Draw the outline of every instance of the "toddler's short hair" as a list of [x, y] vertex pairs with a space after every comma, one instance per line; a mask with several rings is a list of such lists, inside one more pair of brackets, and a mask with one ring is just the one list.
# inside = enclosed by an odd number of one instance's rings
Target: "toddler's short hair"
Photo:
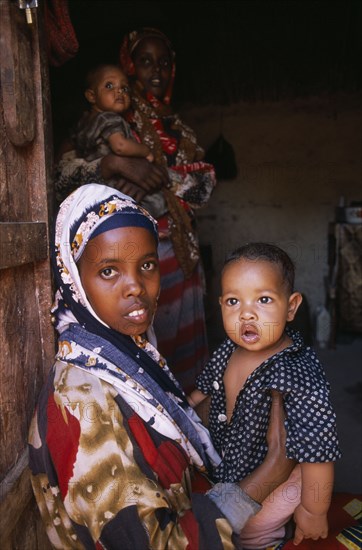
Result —
[[265, 261], [276, 264], [280, 267], [284, 283], [286, 286], [289, 293], [291, 294], [294, 288], [295, 270], [294, 263], [286, 252], [277, 246], [269, 243], [259, 242], [253, 242], [251, 243], [247, 243], [236, 249], [227, 256], [224, 262], [224, 267], [230, 263], [242, 259], [246, 259], [251, 261], [256, 260]]
[[116, 69], [121, 72], [125, 74], [122, 68], [113, 63], [101, 63], [89, 69], [86, 75], [85, 80], [85, 86], [84, 84], [85, 89], [92, 88], [96, 85], [99, 78], [100, 73], [106, 69]]

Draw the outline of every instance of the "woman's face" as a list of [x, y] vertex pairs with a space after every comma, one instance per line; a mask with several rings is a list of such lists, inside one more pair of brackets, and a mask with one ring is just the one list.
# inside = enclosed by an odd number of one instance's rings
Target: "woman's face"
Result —
[[148, 38], [141, 41], [134, 51], [132, 58], [135, 66], [136, 78], [142, 84], [144, 88], [158, 99], [162, 99], [165, 95], [170, 81], [172, 70], [172, 61], [170, 53], [165, 43], [160, 38]]
[[127, 227], [115, 229], [102, 233], [89, 241], [78, 263], [78, 268], [82, 284], [90, 304], [99, 318], [112, 328], [121, 333], [134, 336], [144, 333], [152, 322], [156, 309], [160, 286], [160, 277], [156, 243], [154, 238], [148, 230], [140, 227]]

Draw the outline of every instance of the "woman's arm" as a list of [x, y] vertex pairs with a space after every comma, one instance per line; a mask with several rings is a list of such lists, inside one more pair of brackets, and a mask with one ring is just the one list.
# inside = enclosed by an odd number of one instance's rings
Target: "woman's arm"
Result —
[[194, 408], [206, 399], [208, 396], [203, 393], [199, 390], [195, 389], [188, 395], [187, 396], [187, 400], [189, 404], [192, 408]]
[[295, 466], [296, 462], [286, 457], [286, 433], [284, 423], [285, 420], [282, 395], [276, 391], [272, 391], [272, 403], [269, 426], [267, 436], [268, 449], [266, 457], [263, 463], [239, 483], [240, 488], [244, 490], [252, 499], [260, 503], [277, 487], [282, 483], [286, 481]]
[[142, 158], [134, 158], [120, 157], [114, 154], [110, 154], [100, 159], [88, 162], [76, 155], [74, 149], [65, 151], [55, 167], [54, 182], [57, 201], [62, 202], [73, 190], [84, 184], [97, 182], [110, 185], [131, 196], [139, 202], [146, 194], [154, 192], [168, 184], [167, 170], [153, 164]]
[[267, 435], [268, 449], [264, 462], [249, 475], [238, 483], [217, 483], [208, 495], [224, 514], [229, 521], [234, 531], [238, 534], [250, 518], [260, 510], [260, 504], [275, 488], [288, 479], [291, 472], [295, 466], [295, 461], [287, 458], [285, 446], [286, 436], [284, 421], [283, 396], [279, 393], [272, 390], [272, 403], [269, 426]]

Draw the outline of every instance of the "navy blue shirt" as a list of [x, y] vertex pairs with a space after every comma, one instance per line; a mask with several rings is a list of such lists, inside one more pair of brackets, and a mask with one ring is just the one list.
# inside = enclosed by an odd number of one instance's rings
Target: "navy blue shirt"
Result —
[[214, 445], [222, 457], [222, 462], [214, 471], [214, 477], [216, 481], [233, 482], [241, 480], [263, 462], [267, 451], [266, 436], [269, 423], [271, 400], [270, 390], [275, 389], [283, 394], [286, 418], [285, 424], [287, 433], [286, 444], [287, 456], [300, 462], [327, 462], [336, 460], [341, 456], [337, 436], [335, 415], [330, 399], [330, 388], [325, 375], [324, 370], [313, 349], [306, 347], [300, 334], [291, 330], [287, 330], [294, 344], [269, 358], [256, 368], [248, 377], [236, 400], [234, 410], [228, 424], [226, 414], [226, 403], [223, 377], [228, 361], [236, 346], [228, 337], [214, 353], [203, 371], [197, 378], [196, 387], [203, 393], [211, 396], [209, 420], [209, 428]]

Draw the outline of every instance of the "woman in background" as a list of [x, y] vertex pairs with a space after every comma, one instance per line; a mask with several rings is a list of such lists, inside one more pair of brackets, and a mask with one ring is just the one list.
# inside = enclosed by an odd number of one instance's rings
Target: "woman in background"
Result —
[[60, 160], [56, 182], [58, 196], [62, 199], [74, 188], [90, 181], [105, 181], [118, 176], [119, 182], [117, 188], [139, 201], [158, 220], [161, 291], [154, 326], [159, 349], [173, 369], [174, 374], [187, 391], [193, 387], [195, 378], [207, 360], [208, 354], [203, 297], [203, 277], [198, 240], [196, 232], [194, 210], [205, 205], [209, 199], [216, 182], [214, 168], [202, 161], [204, 153], [197, 143], [195, 134], [172, 110], [170, 105], [175, 74], [174, 51], [167, 37], [156, 29], [145, 28], [127, 34], [121, 46], [120, 59], [121, 65], [131, 81], [131, 108], [127, 119], [142, 141], [150, 148], [155, 160], [154, 166], [143, 159], [118, 159], [112, 154], [90, 164], [68, 153]]

